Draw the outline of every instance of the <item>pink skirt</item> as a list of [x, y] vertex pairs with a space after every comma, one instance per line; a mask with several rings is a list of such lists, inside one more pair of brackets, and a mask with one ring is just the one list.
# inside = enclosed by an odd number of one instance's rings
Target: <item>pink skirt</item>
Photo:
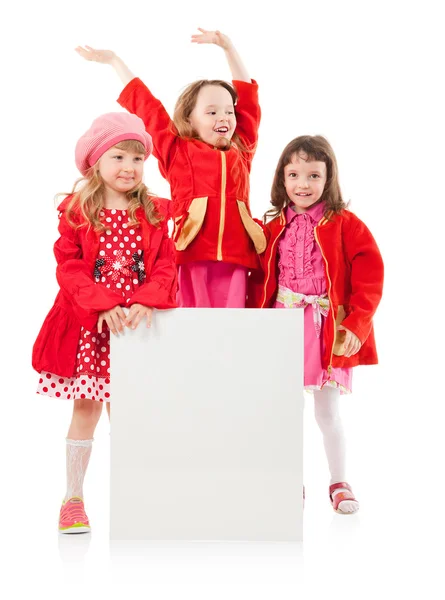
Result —
[[179, 286], [177, 301], [179, 307], [220, 308], [245, 308], [246, 298], [248, 269], [235, 264], [210, 261], [197, 261], [179, 266], [178, 280]]
[[[352, 368], [332, 368], [330, 376], [322, 366], [322, 357], [324, 348], [323, 337], [323, 333], [325, 318], [321, 316], [321, 330], [320, 337], [317, 337], [316, 331], [314, 326], [313, 309], [310, 304], [304, 308], [295, 308], [292, 310], [304, 310], [304, 389], [308, 391], [315, 390], [320, 390], [323, 385], [339, 388], [341, 394], [347, 394], [352, 392]], [[276, 301], [273, 308], [286, 308], [281, 302]]]

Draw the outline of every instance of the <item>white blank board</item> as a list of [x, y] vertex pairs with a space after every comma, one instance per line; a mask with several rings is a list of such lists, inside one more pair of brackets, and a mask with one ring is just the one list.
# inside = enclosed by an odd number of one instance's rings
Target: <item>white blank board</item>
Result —
[[111, 342], [111, 539], [182, 540], [302, 541], [303, 310], [177, 309], [169, 311], [155, 311], [151, 328], [142, 323], [135, 332], [129, 330]]

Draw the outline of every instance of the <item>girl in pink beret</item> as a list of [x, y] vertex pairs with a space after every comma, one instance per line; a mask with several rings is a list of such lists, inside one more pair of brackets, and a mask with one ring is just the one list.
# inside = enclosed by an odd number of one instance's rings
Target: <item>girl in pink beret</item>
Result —
[[59, 206], [59, 237], [54, 247], [57, 264], [56, 274], [60, 289], [54, 304], [44, 322], [33, 348], [32, 365], [40, 374], [37, 392], [42, 395], [74, 401], [73, 414], [67, 437], [67, 487], [60, 513], [59, 530], [62, 534], [88, 532], [90, 527], [83, 500], [83, 483], [91, 452], [94, 432], [105, 403], [110, 414], [110, 331], [117, 336], [126, 327], [135, 329], [144, 318], [149, 328], [154, 308], [167, 309], [175, 307], [177, 281], [173, 247], [167, 231], [168, 201], [156, 197], [149, 192], [142, 179], [144, 162], [152, 152], [152, 141], [141, 119], [128, 113], [109, 113], [97, 118], [86, 133], [78, 140], [75, 153], [76, 165], [83, 176]]

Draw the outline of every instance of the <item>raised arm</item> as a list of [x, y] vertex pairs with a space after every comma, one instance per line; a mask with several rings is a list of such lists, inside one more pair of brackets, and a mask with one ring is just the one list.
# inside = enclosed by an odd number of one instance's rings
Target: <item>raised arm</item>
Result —
[[123, 108], [143, 119], [147, 132], [152, 136], [154, 149], [153, 154], [158, 159], [161, 173], [168, 180], [169, 167], [174, 155], [178, 138], [175, 132], [175, 128], [167, 112], [161, 102], [153, 96], [148, 88], [130, 70], [122, 60], [113, 51], [95, 49], [89, 46], [82, 47], [78, 46], [75, 51], [86, 60], [111, 65], [125, 86], [117, 100]]
[[125, 86], [136, 77], [130, 70], [120, 57], [118, 57], [112, 50], [96, 49], [86, 45], [85, 47], [79, 46], [75, 48], [77, 53], [86, 60], [111, 65]]
[[238, 101], [236, 107], [236, 115], [237, 121], [236, 130], [249, 150], [245, 157], [249, 163], [251, 162], [257, 141], [258, 137], [258, 131], [261, 115], [260, 107], [258, 101], [258, 87], [256, 81], [251, 79], [239, 55], [230, 39], [219, 31], [209, 31], [199, 28], [200, 34], [196, 34], [192, 36], [192, 42], [200, 44], [214, 44], [220, 47], [224, 50], [232, 75], [233, 83], [238, 95]]
[[229, 67], [230, 68], [233, 80], [243, 81], [249, 83], [251, 82], [248, 72], [241, 59], [236, 49], [230, 39], [219, 31], [210, 31], [198, 28], [201, 34], [192, 35], [192, 42], [200, 44], [214, 44], [220, 47], [224, 50]]

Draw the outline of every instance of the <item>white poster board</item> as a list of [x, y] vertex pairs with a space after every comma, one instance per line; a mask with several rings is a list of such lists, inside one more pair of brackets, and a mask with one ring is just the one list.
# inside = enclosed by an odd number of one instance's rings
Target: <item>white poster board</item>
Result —
[[111, 539], [181, 540], [302, 541], [303, 310], [177, 309], [172, 311], [155, 311], [150, 330], [144, 324], [111, 341]]

